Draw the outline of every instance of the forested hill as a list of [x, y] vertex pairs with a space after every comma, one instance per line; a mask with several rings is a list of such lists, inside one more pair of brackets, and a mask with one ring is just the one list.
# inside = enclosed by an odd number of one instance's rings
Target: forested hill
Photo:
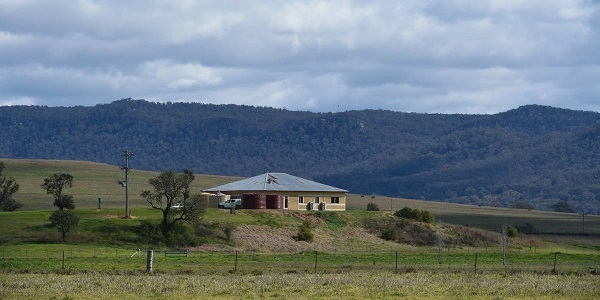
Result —
[[188, 168], [196, 173], [247, 176], [268, 172], [285, 172], [367, 195], [374, 194], [487, 205], [507, 206], [528, 202], [541, 209], [548, 209], [559, 200], [568, 201], [577, 211], [600, 213], [600, 114], [532, 105], [493, 115], [459, 115], [407, 113], [378, 110], [351, 111], [338, 113], [317, 113], [248, 106], [183, 103], [158, 104], [141, 100], [126, 99], [91, 107], [57, 107], [23, 106], [0, 107], [0, 129], [2, 133], [0, 157], [15, 158], [86, 160], [121, 165], [124, 159], [119, 155], [125, 148], [135, 153], [129, 163], [132, 168], [158, 171]]

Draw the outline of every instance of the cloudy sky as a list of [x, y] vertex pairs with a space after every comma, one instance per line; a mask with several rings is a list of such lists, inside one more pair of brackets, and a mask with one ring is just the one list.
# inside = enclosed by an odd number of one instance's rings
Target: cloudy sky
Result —
[[228, 103], [325, 112], [361, 109], [384, 109], [411, 112], [452, 113], [496, 113], [527, 104], [538, 104], [582, 110], [600, 111], [600, 4], [595, 1], [562, 0], [492, 1], [455, 0], [385, 1], [301, 1], [279, 0], [259, 1], [127, 0], [0, 0], [0, 105], [90, 106], [129, 97], [157, 102], [176, 101], [223, 104]]

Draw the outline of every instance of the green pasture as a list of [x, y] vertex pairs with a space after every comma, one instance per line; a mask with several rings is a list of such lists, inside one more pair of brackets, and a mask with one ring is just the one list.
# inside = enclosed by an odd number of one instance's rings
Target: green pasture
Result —
[[[159, 173], [131, 170], [129, 187], [131, 219], [123, 219], [125, 190], [115, 182], [125, 176], [118, 166], [84, 162], [3, 159], [6, 164], [5, 175], [14, 177], [22, 187], [15, 198], [25, 204], [23, 210], [0, 213], [0, 299], [182, 299], [199, 298], [222, 299], [331, 299], [362, 299], [385, 298], [422, 299], [600, 299], [600, 238], [600, 217], [581, 215], [475, 206], [371, 196], [349, 195], [346, 212], [306, 212], [286, 213], [274, 211], [239, 210], [233, 215], [227, 210], [208, 208], [203, 218], [205, 226], [234, 225], [262, 225], [263, 230], [294, 230], [306, 219], [316, 220], [317, 239], [326, 236], [343, 236], [335, 245], [307, 244], [311, 250], [296, 252], [274, 252], [236, 251], [236, 243], [217, 234], [206, 241], [219, 250], [191, 247], [188, 256], [179, 254], [165, 255], [165, 250], [174, 250], [162, 245], [150, 245], [139, 237], [138, 228], [143, 221], [159, 222], [161, 213], [152, 209], [138, 196], [143, 189], [151, 189], [147, 181]], [[540, 234], [509, 238], [506, 252], [502, 253], [499, 242], [476, 247], [462, 245], [418, 246], [344, 235], [351, 229], [362, 228], [365, 221], [386, 217], [405, 206], [431, 211], [439, 222], [456, 224], [499, 232], [503, 225], [533, 224]], [[51, 196], [45, 194], [40, 185], [44, 178], [61, 171], [75, 177], [74, 187], [66, 192], [73, 195], [80, 223], [67, 237], [67, 243], [61, 243], [59, 231], [48, 226], [53, 209]], [[231, 177], [197, 175], [193, 192], [235, 180]], [[148, 250], [153, 250], [153, 274], [146, 272]], [[379, 205], [380, 212], [364, 211], [370, 201]], [[98, 209], [98, 198], [102, 198], [102, 208]]]
[[[81, 219], [79, 226], [67, 235], [68, 244], [116, 247], [131, 249], [148, 248], [147, 244], [140, 240], [136, 230], [143, 220], [159, 221], [161, 215], [159, 211], [151, 209], [139, 196], [142, 190], [150, 188], [148, 180], [159, 173], [133, 170], [130, 177], [130, 195], [131, 219], [120, 218], [124, 213], [124, 188], [117, 184], [115, 180], [123, 178], [123, 171], [117, 166], [88, 162], [68, 161], [3, 159], [6, 165], [5, 175], [14, 177], [22, 187], [15, 197], [26, 205], [24, 209], [14, 212], [0, 212], [0, 243], [2, 247], [24, 244], [54, 245], [61, 237], [56, 230], [48, 227], [50, 215], [54, 209], [51, 196], [45, 194], [40, 185], [44, 178], [54, 173], [63, 172], [72, 174], [75, 179], [74, 187], [66, 192], [74, 195], [76, 208], [75, 212]], [[510, 251], [525, 252], [531, 247], [541, 253], [560, 252], [564, 253], [597, 254], [600, 249], [600, 216], [585, 216], [585, 223], [581, 215], [538, 211], [485, 207], [372, 196], [350, 195], [347, 199], [348, 211], [332, 213], [328, 212], [298, 212], [297, 216], [267, 211], [239, 210], [237, 214], [231, 214], [226, 210], [208, 208], [202, 220], [208, 224], [265, 225], [271, 228], [297, 228], [301, 222], [300, 215], [313, 215], [325, 221], [319, 229], [326, 233], [335, 234], [346, 227], [362, 227], [365, 220], [380, 218], [406, 206], [431, 211], [438, 221], [480, 228], [498, 232], [504, 224], [516, 226], [531, 222], [542, 235], [527, 236], [512, 241]], [[437, 249], [384, 242], [366, 241], [349, 237], [345, 242], [328, 249], [337, 249], [338, 253], [366, 252], [391, 253], [437, 253]], [[197, 175], [193, 192], [199, 192], [204, 188], [236, 180], [231, 177]], [[485, 253], [494, 252], [497, 248], [476, 249], [465, 247], [457, 249], [449, 245], [447, 251], [461, 251]], [[375, 202], [382, 211], [376, 212], [365, 211], [368, 202]], [[97, 210], [97, 197], [102, 197], [102, 208]], [[210, 241], [219, 244], [231, 244], [217, 238]], [[535, 240], [542, 239], [543, 244]]]
[[[75, 209], [75, 213], [80, 217], [80, 223], [73, 231], [67, 234], [67, 240], [71, 243], [79, 244], [84, 243], [107, 245], [123, 245], [135, 248], [146, 247], [137, 234], [137, 229], [143, 220], [147, 220], [159, 223], [161, 216], [160, 211], [147, 207], [132, 208], [131, 220], [122, 218], [123, 211], [119, 208], [91, 209]], [[324, 232], [330, 232], [334, 234], [340, 230], [351, 227], [361, 227], [366, 220], [380, 217], [390, 212], [349, 211], [343, 212], [299, 212], [294, 215], [252, 210], [240, 210], [235, 214], [230, 214], [228, 210], [208, 208], [203, 217], [203, 222], [210, 225], [231, 224], [235, 226], [246, 225], [265, 225], [272, 228], [297, 228], [302, 222], [298, 217], [304, 215], [318, 218], [324, 221], [318, 227]], [[60, 233], [55, 229], [49, 227], [52, 210], [29, 210], [31, 211], [0, 212], [0, 243], [8, 244], [23, 243], [54, 243], [60, 240]], [[513, 247], [527, 248], [531, 246], [540, 247], [540, 243], [537, 239], [544, 238], [546, 246], [558, 249], [563, 246], [584, 249], [594, 252], [600, 250], [600, 240], [592, 236], [552, 235], [527, 236], [515, 239]], [[390, 251], [401, 248], [401, 251], [417, 252], [427, 248], [386, 242], [377, 243], [362, 241], [358, 239], [354, 240], [350, 237], [346, 243], [334, 246], [341, 251]], [[225, 241], [213, 240], [217, 243], [228, 243]], [[453, 245], [446, 245], [454, 249]]]
[[[369, 202], [376, 203], [382, 211], [396, 211], [406, 206], [432, 212], [438, 221], [474, 227], [499, 232], [503, 225], [520, 226], [530, 222], [542, 234], [576, 235], [587, 234], [596, 236], [600, 234], [600, 216], [575, 214], [490, 207], [484, 207], [428, 201], [423, 201], [377, 196], [365, 196], [350, 194], [347, 198], [347, 211], [364, 211]], [[46, 210], [53, 209], [53, 199], [40, 186], [44, 179], [55, 173], [65, 172], [74, 176], [74, 187], [66, 191], [74, 196], [76, 208], [98, 208], [98, 198], [102, 198], [102, 209], [122, 208], [124, 215], [125, 199], [125, 189], [116, 182], [124, 179], [124, 171], [117, 166], [90, 162], [74, 161], [1, 159], [6, 163], [5, 175], [14, 177], [21, 187], [14, 199], [25, 204], [23, 210]], [[141, 171], [132, 169], [129, 178], [129, 206], [134, 212], [139, 209], [147, 208], [147, 203], [139, 196], [143, 190], [152, 189], [147, 180], [158, 175], [158, 172]], [[193, 185], [192, 193], [199, 193], [203, 189], [239, 179], [234, 177], [203, 175], [196, 175]]]
[[544, 274], [558, 273], [573, 274], [595, 274], [600, 272], [600, 254], [583, 249], [571, 248], [554, 249], [563, 251], [550, 252], [548, 248], [540, 249], [510, 249], [505, 255], [498, 248], [456, 249], [437, 251], [405, 252], [400, 248], [395, 251], [383, 251], [339, 252], [333, 253], [314, 251], [294, 253], [262, 253], [229, 251], [221, 252], [190, 251], [188, 255], [180, 254], [165, 254], [166, 248], [149, 249], [145, 248], [62, 244], [19, 244], [0, 246], [0, 272], [52, 273], [87, 272], [116, 272], [126, 274], [146, 271], [147, 252], [152, 249], [154, 256], [154, 271], [161, 273], [216, 274], [225, 275], [229, 273], [257, 274], [290, 273], [393, 272], [429, 271], [474, 272], [476, 266], [478, 273], [487, 272], [532, 272]]
[[[119, 245], [131, 245], [138, 247], [137, 229], [143, 220], [147, 220], [159, 223], [161, 218], [161, 211], [146, 207], [138, 207], [131, 210], [131, 219], [122, 218], [124, 211], [118, 208], [94, 209], [74, 209], [75, 213], [80, 219], [78, 226], [71, 232], [67, 233], [67, 240], [76, 243], [108, 244]], [[60, 235], [57, 230], [48, 226], [50, 223], [49, 218], [54, 210], [33, 210], [29, 211], [0, 212], [0, 244], [5, 243], [9, 244], [22, 243], [53, 243], [60, 240]], [[249, 210], [241, 210], [234, 214], [230, 214], [228, 210], [208, 208], [202, 219], [208, 224], [259, 225], [265, 225], [273, 227], [298, 226], [302, 221], [292, 217], [265, 212]]]
[[[164, 256], [165, 246], [149, 245], [138, 238], [137, 229], [143, 220], [159, 221], [160, 213], [150, 208], [138, 208], [133, 211], [132, 219], [119, 218], [120, 209], [75, 209], [77, 215], [81, 218], [80, 225], [67, 236], [69, 243], [62, 245], [58, 231], [48, 227], [51, 210], [6, 212], [0, 213], [0, 256], [0, 272], [41, 272], [74, 271], [79, 272], [87, 270], [104, 271], [137, 272], [144, 268], [146, 251], [152, 248], [155, 252], [155, 270], [162, 272], [177, 272], [225, 274], [234, 270], [245, 273], [257, 274], [270, 273], [314, 273], [316, 264], [316, 272], [332, 273], [345, 272], [393, 272], [412, 269], [446, 271], [450, 270], [465, 271], [474, 268], [476, 253], [480, 271], [503, 271], [511, 269], [522, 271], [547, 272], [553, 268], [554, 253], [558, 253], [558, 262], [565, 272], [588, 273], [600, 268], [600, 248], [597, 242], [588, 244], [554, 241], [530, 244], [521, 238], [509, 239], [504, 265], [500, 246], [496, 244], [483, 247], [450, 246], [439, 248], [434, 246], [420, 247], [381, 241], [381, 243], [349, 240], [347, 244], [340, 244], [333, 250], [324, 251], [320, 249], [296, 253], [266, 253], [240, 252], [236, 254], [234, 250], [217, 252], [191, 251], [189, 258], [180, 255]], [[302, 222], [294, 216], [249, 210], [240, 210], [236, 215], [220, 209], [208, 209], [203, 219], [207, 223], [223, 223], [255, 225], [266, 225], [273, 228], [283, 227], [297, 227]], [[336, 213], [324, 218], [324, 213], [305, 212], [306, 216], [322, 217], [333, 224], [320, 223], [321, 230], [339, 231], [346, 226], [358, 226], [366, 219], [385, 212], [348, 211]], [[224, 240], [214, 242], [228, 244]], [[63, 266], [63, 252], [66, 257]]]

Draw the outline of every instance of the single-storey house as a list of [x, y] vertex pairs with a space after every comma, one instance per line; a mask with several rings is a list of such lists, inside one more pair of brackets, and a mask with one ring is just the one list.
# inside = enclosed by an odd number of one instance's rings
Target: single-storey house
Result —
[[[251, 201], [264, 195], [269, 202], [269, 197], [275, 197], [276, 200], [281, 199], [281, 207], [276, 208], [295, 210], [345, 210], [347, 190], [342, 189], [283, 173], [267, 173], [249, 178], [214, 187], [204, 190], [205, 193], [221, 193], [232, 196], [230, 198], [242, 198], [245, 209], [249, 207]], [[271, 208], [268, 204], [266, 208]]]

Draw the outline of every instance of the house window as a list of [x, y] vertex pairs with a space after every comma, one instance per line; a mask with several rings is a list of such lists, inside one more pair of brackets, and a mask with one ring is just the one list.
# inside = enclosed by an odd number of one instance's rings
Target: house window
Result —
[[284, 196], [284, 209], [288, 209], [289, 207], [289, 196], [285, 195], [287, 196]]
[[316, 203], [320, 203], [320, 197], [316, 196], [318, 197], [314, 197], [314, 202]]
[[304, 197], [303, 196], [299, 196], [298, 198], [298, 202], [299, 204], [303, 204], [304, 202]]
[[339, 197], [331, 197], [331, 203], [335, 203], [339, 204], [340, 202]]

